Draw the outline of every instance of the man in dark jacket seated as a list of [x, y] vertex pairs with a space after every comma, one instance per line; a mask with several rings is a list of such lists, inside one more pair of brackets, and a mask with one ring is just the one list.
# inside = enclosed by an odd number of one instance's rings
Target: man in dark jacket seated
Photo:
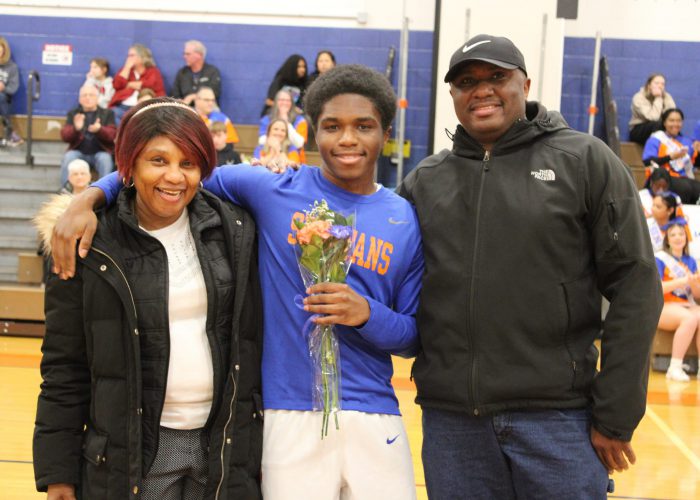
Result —
[[207, 87], [212, 89], [218, 102], [221, 95], [221, 76], [218, 68], [210, 64], [205, 62], [206, 54], [206, 48], [202, 42], [195, 40], [191, 40], [185, 43], [183, 57], [185, 61], [186, 65], [179, 70], [174, 81], [172, 91], [172, 97], [180, 99], [187, 104], [193, 106], [196, 95], [198, 90], [203, 87]]
[[[423, 415], [423, 460], [428, 497], [435, 500], [462, 498], [606, 498], [609, 472], [626, 470], [636, 460], [630, 440], [645, 411], [650, 348], [663, 301], [651, 246], [635, 186], [624, 164], [599, 139], [570, 129], [558, 112], [548, 111], [538, 102], [527, 102], [530, 83], [521, 51], [507, 38], [478, 35], [456, 49], [445, 77], [459, 123], [453, 137], [453, 148], [427, 158], [408, 175], [398, 191], [415, 205], [421, 227], [426, 265], [417, 320], [422, 348], [412, 370]], [[601, 321], [601, 294], [611, 301], [604, 325]], [[601, 372], [596, 371], [598, 352], [594, 344], [602, 332]]]
[[86, 85], [80, 88], [78, 107], [68, 112], [66, 122], [61, 130], [61, 137], [63, 141], [68, 143], [68, 150], [64, 155], [61, 165], [61, 186], [64, 186], [68, 178], [68, 164], [75, 159], [79, 158], [88, 162], [92, 168], [97, 171], [99, 178], [113, 171], [114, 164], [112, 156], [114, 148], [114, 140], [116, 133], [115, 117], [111, 109], [99, 108], [97, 104], [99, 95], [97, 89], [91, 85]]

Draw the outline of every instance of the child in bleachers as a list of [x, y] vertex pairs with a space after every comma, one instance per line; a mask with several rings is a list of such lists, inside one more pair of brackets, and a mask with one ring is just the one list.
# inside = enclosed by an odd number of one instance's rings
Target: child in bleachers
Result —
[[209, 127], [217, 154], [217, 165], [234, 164], [242, 163], [240, 154], [234, 150], [233, 143], [227, 142], [228, 133], [226, 124], [219, 121], [214, 121]]
[[19, 87], [19, 73], [17, 65], [12, 59], [11, 52], [9, 44], [5, 38], [0, 35], [0, 119], [4, 128], [4, 134], [0, 139], [0, 147], [11, 146], [16, 146], [24, 142], [13, 130], [10, 115], [10, 106], [13, 97]]
[[111, 99], [115, 92], [112, 78], [109, 74], [110, 67], [109, 63], [106, 59], [97, 57], [92, 59], [90, 63], [90, 69], [86, 76], [86, 84], [94, 85], [98, 90], [99, 95], [98, 106], [102, 108], [108, 108]]
[[700, 349], [700, 335], [697, 335], [700, 325], [700, 307], [696, 303], [696, 299], [700, 299], [700, 278], [695, 260], [689, 254], [685, 220], [680, 218], [671, 221], [667, 226], [663, 242], [663, 250], [655, 254], [658, 271], [661, 278], [664, 295], [664, 304], [658, 325], [662, 329], [675, 331], [673, 339], [671, 361], [666, 375], [667, 379], [684, 382], [690, 379], [683, 369], [683, 359], [694, 335]]

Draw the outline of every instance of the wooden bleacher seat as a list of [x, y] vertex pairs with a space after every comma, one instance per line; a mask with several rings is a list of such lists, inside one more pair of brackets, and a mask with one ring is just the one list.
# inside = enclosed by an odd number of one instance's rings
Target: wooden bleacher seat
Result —
[[44, 289], [38, 286], [6, 285], [0, 287], [0, 319], [1, 335], [7, 335], [39, 337], [43, 337], [45, 330], [44, 319]]
[[642, 190], [645, 180], [645, 167], [642, 160], [642, 154], [643, 150], [642, 146], [632, 142], [621, 142], [621, 158], [631, 169], [633, 177], [638, 188]]
[[[673, 336], [674, 332], [672, 331], [657, 329], [653, 341], [651, 355], [651, 363], [652, 369], [659, 371], [664, 371], [667, 369], [671, 354], [672, 348]], [[694, 338], [686, 354], [686, 358], [693, 358], [697, 359], [698, 354], [695, 342]]]
[[[65, 121], [65, 116], [45, 116], [35, 115], [33, 126], [33, 138], [37, 140], [56, 141], [61, 142], [60, 130]], [[234, 124], [239, 136], [240, 142], [234, 147], [238, 152], [251, 158], [258, 141], [259, 124]], [[26, 115], [16, 115], [12, 117], [14, 129], [20, 136], [26, 138], [27, 124]], [[307, 163], [311, 165], [320, 165], [320, 156], [318, 152], [307, 148], [306, 154], [307, 158]]]

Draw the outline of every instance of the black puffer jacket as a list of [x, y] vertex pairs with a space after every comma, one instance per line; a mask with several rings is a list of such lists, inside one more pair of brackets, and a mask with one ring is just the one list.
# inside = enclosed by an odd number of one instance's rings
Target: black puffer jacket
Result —
[[[94, 500], [138, 499], [141, 479], [148, 472], [157, 451], [159, 422], [165, 393], [169, 355], [167, 296], [168, 292], [167, 254], [159, 241], [139, 229], [132, 205], [134, 190], [123, 190], [116, 206], [100, 215], [98, 229], [90, 253], [78, 266], [75, 278], [64, 282], [52, 276], [46, 288], [46, 330], [41, 367], [43, 382], [38, 404], [34, 443], [34, 464], [37, 488], [42, 492], [52, 483], [76, 483], [79, 498]], [[214, 402], [206, 427], [207, 442], [201, 444], [209, 449], [209, 474], [206, 499], [260, 499], [259, 477], [262, 446], [262, 417], [260, 391], [261, 305], [254, 249], [255, 226], [247, 212], [201, 191], [188, 206], [191, 227], [203, 273], [208, 299], [206, 330], [212, 352], [214, 373]]]
[[[426, 267], [417, 319], [422, 347], [413, 369], [420, 405], [481, 415], [508, 409], [539, 408], [574, 408], [592, 405], [594, 424], [606, 436], [629, 440], [645, 410], [649, 349], [663, 302], [660, 284], [636, 189], [624, 164], [598, 139], [569, 129], [559, 113], [549, 112], [536, 103], [527, 103], [527, 120], [519, 120], [495, 143], [489, 155], [460, 125], [454, 137], [454, 148], [427, 158], [408, 176], [398, 191], [416, 206], [422, 232]], [[596, 375], [597, 350], [593, 344], [603, 326], [601, 372]], [[601, 293], [612, 301], [605, 323], [601, 325]]]

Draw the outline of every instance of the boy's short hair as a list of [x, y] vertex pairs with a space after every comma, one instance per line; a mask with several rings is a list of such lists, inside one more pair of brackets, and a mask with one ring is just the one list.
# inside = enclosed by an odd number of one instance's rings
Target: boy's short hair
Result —
[[226, 124], [223, 122], [219, 121], [215, 121], [210, 124], [209, 129], [212, 135], [219, 133], [227, 133]]
[[394, 118], [396, 111], [396, 96], [389, 80], [382, 74], [363, 65], [349, 64], [347, 65], [340, 65], [320, 75], [307, 90], [304, 99], [304, 111], [310, 117], [312, 126], [316, 131], [319, 118], [326, 102], [335, 97], [342, 94], [358, 94], [372, 101], [381, 118], [381, 126], [384, 131], [388, 130]]
[[68, 163], [67, 167], [69, 175], [80, 170], [86, 171], [90, 174], [90, 166], [88, 162], [82, 159], [78, 158]]
[[109, 75], [110, 70], [110, 66], [108, 60], [104, 58], [98, 57], [96, 57], [90, 60], [105, 71], [105, 75]]

